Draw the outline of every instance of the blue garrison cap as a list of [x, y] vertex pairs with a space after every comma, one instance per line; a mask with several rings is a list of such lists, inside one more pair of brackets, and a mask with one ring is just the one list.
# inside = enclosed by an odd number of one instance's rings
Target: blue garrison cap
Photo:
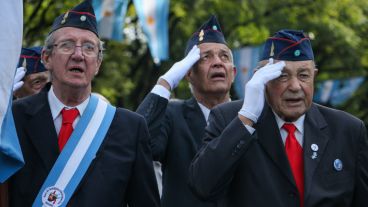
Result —
[[188, 41], [186, 46], [185, 55], [191, 50], [194, 45], [198, 45], [202, 43], [221, 43], [227, 45], [223, 34], [220, 26], [217, 19], [214, 15], [212, 15], [209, 20], [202, 25], [191, 37]]
[[35, 73], [37, 73], [46, 71], [46, 69], [42, 63], [41, 60], [41, 55], [42, 47], [34, 47], [30, 48], [22, 48], [20, 57], [18, 65], [18, 67], [24, 67], [26, 70], [26, 76]]
[[91, 0], [86, 0], [72, 9], [66, 12], [66, 13], [59, 16], [54, 20], [50, 33], [54, 32], [54, 31], [63, 27], [74, 27], [91, 31], [97, 35], [98, 37], [97, 24], [96, 19], [93, 7], [92, 8]]
[[301, 30], [288, 30], [284, 29], [286, 30], [281, 30], [275, 33], [273, 37], [268, 38], [265, 44], [262, 56], [261, 55], [261, 60], [266, 60], [270, 58], [273, 58], [277, 60], [299, 61], [306, 60], [314, 60], [313, 50], [311, 45], [310, 40]]

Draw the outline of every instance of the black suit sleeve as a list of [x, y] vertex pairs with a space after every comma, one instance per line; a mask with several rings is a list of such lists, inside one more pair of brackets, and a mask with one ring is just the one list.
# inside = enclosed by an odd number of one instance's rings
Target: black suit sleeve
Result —
[[166, 149], [171, 128], [170, 124], [170, 120], [166, 114], [166, 110], [168, 105], [168, 100], [156, 94], [149, 93], [142, 102], [137, 109], [136, 112], [144, 117], [146, 120], [151, 138], [149, 142], [153, 157], [154, 161], [163, 161], [166, 153]]
[[356, 184], [353, 202], [353, 207], [366, 206], [368, 203], [368, 145], [367, 132], [363, 122], [361, 122], [360, 129], [358, 129], [359, 133], [359, 140], [357, 156], [358, 156], [357, 161], [357, 168], [355, 178], [356, 178], [355, 182]]
[[243, 156], [246, 150], [252, 143], [255, 138], [255, 133], [251, 135], [237, 116], [237, 112], [229, 113], [228, 109], [216, 108], [210, 113], [210, 123], [206, 130], [204, 141], [205, 143], [194, 158], [190, 167], [189, 183], [193, 191], [201, 198], [207, 200], [218, 199], [221, 195], [225, 193], [228, 186], [231, 181], [237, 166], [237, 162], [241, 156]]
[[158, 190], [156, 179], [154, 175], [151, 152], [148, 144], [149, 136], [147, 126], [145, 122], [142, 117], [140, 124], [138, 128], [137, 134], [139, 134], [137, 142], [136, 156], [131, 176], [127, 190], [128, 195], [127, 200], [129, 207], [159, 207], [160, 205]]

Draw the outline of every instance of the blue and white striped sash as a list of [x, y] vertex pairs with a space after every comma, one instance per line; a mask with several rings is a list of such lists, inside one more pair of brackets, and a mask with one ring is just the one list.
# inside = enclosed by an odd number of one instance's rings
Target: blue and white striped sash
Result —
[[105, 137], [114, 116], [116, 108], [95, 96], [91, 95], [89, 102], [84, 112], [64, 148], [59, 156], [45, 181], [34, 202], [32, 207], [51, 207], [66, 206], [91, 163], [95, 157], [98, 150]]

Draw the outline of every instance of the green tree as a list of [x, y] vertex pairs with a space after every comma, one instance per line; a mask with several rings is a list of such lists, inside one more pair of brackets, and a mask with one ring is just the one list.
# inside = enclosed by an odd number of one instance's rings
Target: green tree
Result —
[[[147, 46], [146, 41], [138, 23], [138, 19], [132, 1], [130, 1], [124, 27], [125, 37], [122, 42], [106, 40], [106, 49], [103, 63], [99, 74], [93, 82], [94, 90], [104, 95], [114, 104], [134, 110], [153, 86], [158, 78], [177, 61], [183, 58], [186, 42], [194, 31], [212, 14], [216, 14], [219, 20], [230, 47], [236, 48], [263, 43], [267, 37], [282, 28], [303, 29], [313, 39], [312, 44], [314, 48], [316, 64], [320, 70], [316, 80], [323, 80], [335, 78], [344, 78], [359, 75], [367, 76], [368, 60], [368, 39], [365, 38], [368, 31], [368, 2], [364, 0], [343, 0], [339, 1], [319, 0], [235, 0], [231, 1], [213, 0], [170, 0], [169, 29], [170, 59], [158, 65], [154, 64]], [[24, 0], [24, 46], [40, 45], [47, 34], [54, 18], [75, 5], [75, 1], [60, 0], [56, 1], [48, 0]], [[368, 82], [366, 81], [349, 101], [340, 107], [364, 120], [368, 125], [368, 109], [363, 106], [367, 105]], [[190, 94], [186, 81], [182, 81], [179, 86], [174, 92], [174, 96], [181, 98], [188, 98]]]

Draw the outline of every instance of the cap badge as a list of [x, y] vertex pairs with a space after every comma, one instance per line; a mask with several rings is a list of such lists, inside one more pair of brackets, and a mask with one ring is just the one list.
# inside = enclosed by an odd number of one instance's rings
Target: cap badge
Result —
[[269, 56], [272, 57], [274, 56], [274, 44], [272, 41], [272, 43]]
[[66, 12], [61, 22], [61, 24], [64, 24], [65, 23], [69, 13], [69, 12], [70, 11]]
[[22, 68], [23, 66], [26, 70], [27, 67], [26, 58], [23, 59]]
[[86, 21], [86, 19], [87, 19], [85, 15], [82, 15], [80, 18], [81, 21]]
[[212, 29], [215, 30], [217, 30], [217, 26], [215, 25], [213, 25]]
[[301, 53], [300, 50], [295, 50], [294, 52], [294, 56], [298, 57], [298, 55], [299, 57]]
[[199, 34], [199, 41], [202, 41], [204, 38], [204, 33], [203, 29], [202, 29]]

